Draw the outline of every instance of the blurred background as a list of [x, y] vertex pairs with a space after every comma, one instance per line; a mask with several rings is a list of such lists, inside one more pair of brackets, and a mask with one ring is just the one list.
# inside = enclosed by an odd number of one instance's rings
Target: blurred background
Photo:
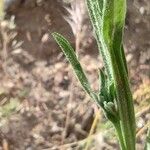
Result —
[[[119, 149], [115, 135], [114, 129], [110, 123], [106, 120], [101, 111], [97, 109], [96, 105], [91, 102], [89, 97], [85, 95], [79, 84], [73, 75], [72, 70], [61, 51], [50, 34], [55, 31], [64, 35], [72, 44], [75, 49], [92, 85], [93, 89], [98, 90], [97, 69], [103, 67], [102, 61], [98, 54], [97, 46], [94, 38], [92, 29], [87, 12], [84, 0], [0, 0], [0, 93], [0, 150], [92, 150], [106, 150]], [[149, 0], [128, 0], [128, 7], [125, 30], [124, 40], [124, 44], [130, 77], [130, 81], [134, 99], [137, 123], [137, 149], [141, 150], [143, 149], [150, 118], [150, 26], [150, 4]]]

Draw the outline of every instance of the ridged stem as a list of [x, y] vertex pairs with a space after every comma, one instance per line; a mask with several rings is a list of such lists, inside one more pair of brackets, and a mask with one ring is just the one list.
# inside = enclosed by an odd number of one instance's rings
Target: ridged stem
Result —
[[121, 55], [113, 52], [115, 51], [111, 51], [111, 56], [112, 64], [113, 68], [114, 82], [116, 89], [117, 99], [116, 101], [118, 108], [120, 119], [120, 123], [123, 137], [125, 142], [126, 148], [126, 150], [135, 150], [135, 116], [133, 102], [132, 96], [129, 85], [128, 78], [123, 61], [120, 56]]
[[124, 139], [122, 133], [121, 127], [119, 121], [116, 123], [114, 123], [114, 126], [116, 130], [117, 135], [119, 142], [121, 150], [126, 150], [126, 145], [125, 147]]

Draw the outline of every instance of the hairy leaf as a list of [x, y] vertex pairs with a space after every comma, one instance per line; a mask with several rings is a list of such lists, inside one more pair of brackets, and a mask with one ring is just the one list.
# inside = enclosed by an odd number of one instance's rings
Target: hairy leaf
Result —
[[96, 96], [94, 92], [93, 92], [91, 88], [88, 80], [83, 70], [79, 61], [78, 60], [73, 48], [72, 47], [68, 41], [61, 35], [57, 33], [53, 33], [53, 36], [60, 47], [66, 56], [66, 57], [71, 64], [76, 75], [85, 91], [89, 94], [92, 99], [96, 100]]
[[91, 21], [93, 25], [94, 30], [96, 37], [97, 42], [100, 54], [101, 54], [104, 62], [107, 73], [109, 79], [112, 80], [112, 71], [110, 59], [110, 55], [109, 55], [107, 46], [106, 45], [103, 41], [102, 30], [103, 20], [102, 22], [103, 13], [102, 15], [103, 11], [103, 0], [87, 0], [87, 4]]

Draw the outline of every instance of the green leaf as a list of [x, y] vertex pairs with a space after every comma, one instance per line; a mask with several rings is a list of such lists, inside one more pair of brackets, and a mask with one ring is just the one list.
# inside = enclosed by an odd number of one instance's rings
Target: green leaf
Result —
[[105, 0], [104, 3], [103, 11], [102, 22], [103, 22], [102, 27], [102, 33], [101, 33], [103, 37], [103, 43], [104, 41], [106, 48], [107, 46], [107, 48], [109, 52], [112, 44], [113, 31], [114, 29], [113, 23], [114, 15], [113, 17], [114, 13], [113, 15], [114, 4], [114, 0]]
[[83, 70], [79, 61], [78, 60], [73, 48], [72, 47], [68, 41], [61, 35], [57, 33], [54, 33], [52, 34], [54, 38], [62, 50], [63, 52], [66, 56], [66, 57], [70, 63], [72, 67], [75, 72], [75, 73], [83, 88], [89, 95], [92, 99], [97, 100], [97, 96], [96, 95], [92, 90], [90, 86], [90, 84]]
[[114, 85], [114, 83], [110, 82], [112, 83], [109, 83], [108, 91], [111, 103], [112, 101], [113, 103], [116, 95]]
[[108, 102], [104, 101], [103, 108], [104, 113], [107, 119], [108, 118], [113, 124], [117, 124], [115, 123], [119, 121], [119, 119], [118, 114], [115, 107], [114, 103], [110, 102]]
[[109, 79], [112, 80], [112, 69], [110, 59], [110, 57], [107, 46], [106, 45], [104, 42], [102, 34], [102, 30], [103, 20], [102, 21], [103, 13], [103, 6], [104, 2], [103, 1], [105, 0], [87, 0], [87, 4], [90, 17], [91, 22], [92, 22], [94, 30], [96, 37], [97, 42], [99, 51], [102, 56], [106, 70], [107, 74]]
[[99, 69], [99, 81], [100, 85], [99, 83], [99, 89], [100, 93], [102, 93], [102, 89], [106, 87], [106, 75], [105, 75], [103, 70], [101, 69]]

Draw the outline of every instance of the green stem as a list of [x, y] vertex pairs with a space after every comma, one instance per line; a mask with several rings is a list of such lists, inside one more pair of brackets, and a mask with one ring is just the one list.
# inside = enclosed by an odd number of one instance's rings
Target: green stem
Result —
[[114, 126], [116, 130], [118, 137], [121, 150], [127, 150], [125, 145], [124, 140], [122, 133], [121, 127], [119, 121], [116, 123], [114, 123]]
[[135, 119], [133, 103], [132, 96], [129, 85], [128, 78], [122, 58], [120, 58], [120, 55], [118, 50], [115, 54], [114, 51], [111, 51], [111, 57], [113, 69], [114, 80], [116, 89], [117, 99], [117, 104], [120, 118], [120, 122], [122, 134], [125, 141], [126, 149], [127, 150], [135, 150]]

